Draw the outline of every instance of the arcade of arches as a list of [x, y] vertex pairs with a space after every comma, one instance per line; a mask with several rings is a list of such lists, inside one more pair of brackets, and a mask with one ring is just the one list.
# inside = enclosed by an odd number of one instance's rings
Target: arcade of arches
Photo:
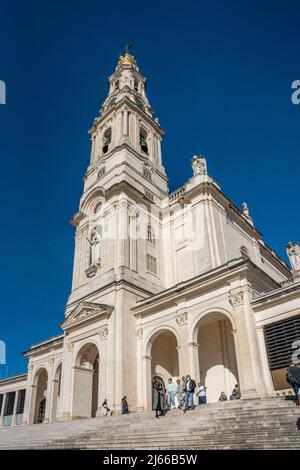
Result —
[[[197, 338], [198, 356], [198, 362], [194, 377], [197, 381], [201, 381], [207, 388], [207, 402], [217, 402], [221, 392], [224, 391], [228, 397], [231, 393], [235, 385], [239, 382], [238, 377], [237, 365], [232, 327], [230, 320], [224, 314], [216, 313], [204, 316], [197, 324], [193, 335]], [[151, 381], [155, 378], [160, 378], [166, 386], [168, 378], [175, 380], [179, 378], [183, 375], [192, 374], [191, 370], [184, 370], [180, 369], [179, 356], [180, 346], [177, 341], [175, 334], [171, 331], [163, 329], [155, 334], [150, 340], [151, 376]], [[149, 382], [150, 377], [148, 377], [148, 383], [150, 388]]]

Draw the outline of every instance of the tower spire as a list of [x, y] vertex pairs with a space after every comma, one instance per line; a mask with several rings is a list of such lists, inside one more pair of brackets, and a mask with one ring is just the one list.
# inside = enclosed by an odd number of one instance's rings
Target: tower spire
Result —
[[131, 44], [126, 44], [124, 50], [124, 52], [120, 55], [118, 65], [122, 65], [129, 64], [136, 65], [136, 60], [134, 56], [130, 54], [130, 49], [134, 46]]

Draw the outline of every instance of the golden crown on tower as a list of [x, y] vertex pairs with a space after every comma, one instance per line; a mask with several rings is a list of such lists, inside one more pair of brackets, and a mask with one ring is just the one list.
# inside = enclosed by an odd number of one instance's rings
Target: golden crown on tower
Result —
[[129, 53], [129, 51], [132, 47], [132, 44], [129, 44], [125, 46], [125, 48], [123, 54], [121, 55], [120, 56], [118, 64], [120, 65], [129, 64], [136, 64], [136, 60], [134, 56]]

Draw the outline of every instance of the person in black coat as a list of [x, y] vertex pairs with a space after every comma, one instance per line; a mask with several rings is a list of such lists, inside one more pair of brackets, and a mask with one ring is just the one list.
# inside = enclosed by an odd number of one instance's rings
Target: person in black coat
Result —
[[190, 409], [193, 410], [195, 409], [194, 402], [194, 394], [196, 386], [196, 382], [188, 375], [186, 376], [185, 389], [185, 404], [184, 413], [186, 413], [188, 409], [190, 402]]
[[153, 405], [152, 407], [155, 412], [155, 416], [158, 420], [160, 413], [163, 417], [165, 410], [165, 392], [162, 384], [160, 383], [154, 383], [153, 386]]

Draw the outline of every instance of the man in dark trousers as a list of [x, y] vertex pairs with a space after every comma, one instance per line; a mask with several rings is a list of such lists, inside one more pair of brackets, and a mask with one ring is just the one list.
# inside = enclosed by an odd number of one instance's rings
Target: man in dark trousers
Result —
[[196, 386], [196, 382], [188, 375], [186, 376], [185, 391], [185, 405], [184, 412], [185, 414], [188, 409], [189, 403], [190, 401], [190, 406], [191, 410], [194, 410], [195, 406], [194, 407], [194, 402], [193, 397], [194, 399], [194, 393]]
[[287, 381], [292, 387], [296, 396], [296, 404], [300, 406], [300, 393], [299, 395], [300, 389], [300, 368], [296, 366], [295, 366], [292, 361], [286, 371], [286, 379]]

